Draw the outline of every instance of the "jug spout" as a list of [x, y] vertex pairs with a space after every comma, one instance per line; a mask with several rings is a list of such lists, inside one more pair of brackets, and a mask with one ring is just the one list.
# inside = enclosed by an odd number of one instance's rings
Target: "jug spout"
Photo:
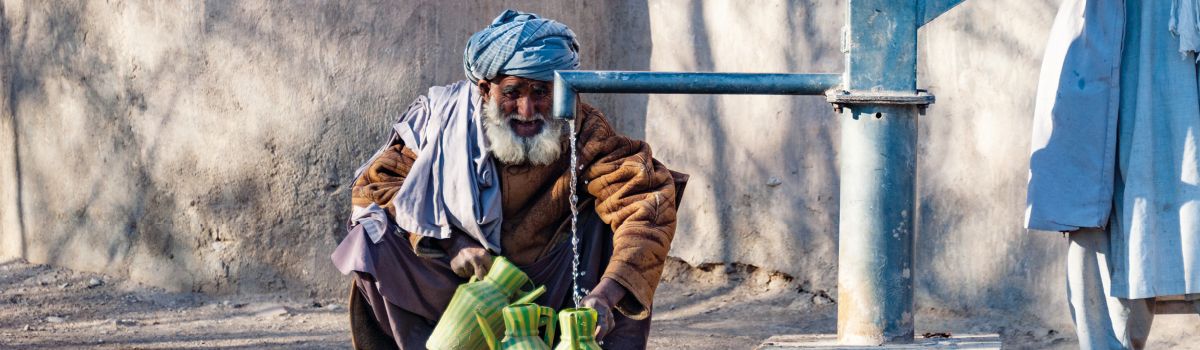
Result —
[[535, 299], [544, 294], [546, 290], [546, 286], [539, 286], [539, 287], [530, 292], [511, 303], [511, 305], [532, 303]]
[[477, 323], [478, 323], [486, 342], [490, 350], [500, 350], [500, 343], [490, 327], [488, 322], [476, 311], [475, 316]]

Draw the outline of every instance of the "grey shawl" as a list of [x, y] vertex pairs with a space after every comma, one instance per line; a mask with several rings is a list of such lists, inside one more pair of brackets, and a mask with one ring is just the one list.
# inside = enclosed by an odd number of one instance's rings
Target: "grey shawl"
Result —
[[[450, 85], [429, 88], [427, 95], [418, 97], [393, 127], [395, 133], [388, 146], [398, 137], [405, 146], [415, 151], [417, 156], [399, 191], [392, 200], [395, 211], [395, 222], [402, 231], [438, 239], [448, 238], [456, 231], [465, 232], [494, 253], [500, 254], [500, 231], [502, 219], [502, 207], [499, 181], [482, 128], [478, 88], [464, 80]], [[386, 149], [387, 144], [356, 172], [356, 178]]]

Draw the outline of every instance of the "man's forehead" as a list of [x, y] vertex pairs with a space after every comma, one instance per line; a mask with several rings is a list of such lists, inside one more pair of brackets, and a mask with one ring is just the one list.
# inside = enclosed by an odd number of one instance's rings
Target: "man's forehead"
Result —
[[532, 79], [515, 76], [505, 76], [497, 80], [497, 84], [503, 87], [519, 87], [530, 86], [528, 87], [550, 86], [553, 82]]

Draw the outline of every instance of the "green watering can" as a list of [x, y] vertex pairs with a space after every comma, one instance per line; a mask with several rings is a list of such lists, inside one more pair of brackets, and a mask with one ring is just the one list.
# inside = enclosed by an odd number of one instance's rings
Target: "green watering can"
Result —
[[[551, 308], [530, 303], [523, 303], [506, 307], [502, 310], [504, 321], [505, 331], [503, 340], [497, 340], [495, 334], [485, 330], [484, 335], [491, 350], [551, 350], [555, 333], [554, 310]], [[487, 325], [487, 321], [477, 312], [476, 319], [481, 326]], [[544, 340], [538, 337], [539, 333], [538, 328], [545, 325], [546, 329]]]
[[[527, 275], [504, 257], [496, 257], [484, 280], [477, 280], [473, 275], [468, 283], [459, 286], [425, 346], [431, 350], [477, 350], [486, 348], [484, 335], [488, 334], [481, 330], [480, 325], [485, 325], [486, 331], [492, 334], [504, 332], [504, 323], [501, 314], [501, 309], [510, 304], [523, 304], [531, 302], [546, 291], [543, 285], [513, 300], [521, 287], [531, 282]], [[482, 323], [477, 323], [477, 315], [486, 321]]]
[[570, 309], [565, 309], [559, 312], [559, 320], [562, 333], [560, 343], [553, 350], [600, 350], [601, 348], [594, 336], [597, 325], [598, 314], [593, 308], [572, 308]]

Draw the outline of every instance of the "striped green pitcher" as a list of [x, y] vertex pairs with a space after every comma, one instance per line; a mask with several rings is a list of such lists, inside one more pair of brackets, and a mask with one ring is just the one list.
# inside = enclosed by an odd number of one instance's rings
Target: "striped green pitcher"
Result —
[[500, 310], [510, 304], [529, 303], [545, 292], [545, 287], [541, 286], [513, 301], [522, 286], [531, 283], [527, 275], [504, 257], [496, 257], [490, 269], [484, 279], [477, 281], [473, 276], [468, 283], [459, 286], [425, 346], [431, 350], [479, 350], [486, 349], [484, 334], [476, 320], [476, 313], [484, 319], [489, 331], [496, 333], [504, 332], [504, 325]]
[[555, 350], [600, 350], [601, 348], [594, 337], [597, 325], [598, 314], [593, 308], [572, 308], [560, 311], [559, 316], [559, 320], [562, 331], [562, 335], [559, 343]]
[[[554, 310], [551, 308], [530, 303], [516, 304], [504, 308], [502, 312], [504, 320], [505, 331], [503, 340], [497, 340], [494, 333], [484, 330], [484, 335], [491, 350], [551, 350], [555, 333]], [[486, 325], [486, 321], [480, 314], [476, 314], [477, 322], [482, 326]], [[538, 328], [543, 326], [546, 328], [544, 340], [538, 337], [539, 333]]]

